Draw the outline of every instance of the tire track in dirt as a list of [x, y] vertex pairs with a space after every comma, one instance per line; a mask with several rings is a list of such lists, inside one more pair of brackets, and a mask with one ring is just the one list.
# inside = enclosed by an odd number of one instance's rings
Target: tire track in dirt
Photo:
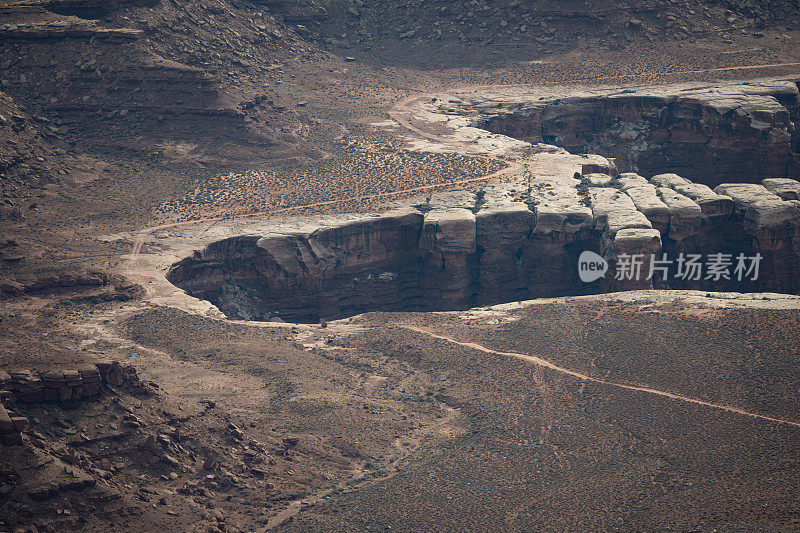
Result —
[[593, 377], [582, 373], [559, 366], [542, 358], [522, 353], [498, 351], [473, 342], [460, 341], [447, 336], [438, 334], [420, 327], [398, 324], [396, 325], [401, 328], [423, 334], [433, 338], [486, 353], [516, 358], [583, 380], [627, 390], [635, 391], [720, 410], [727, 412], [800, 428], [800, 423], [748, 411], [735, 407], [723, 405], [664, 391], [641, 385], [634, 385], [615, 382]]

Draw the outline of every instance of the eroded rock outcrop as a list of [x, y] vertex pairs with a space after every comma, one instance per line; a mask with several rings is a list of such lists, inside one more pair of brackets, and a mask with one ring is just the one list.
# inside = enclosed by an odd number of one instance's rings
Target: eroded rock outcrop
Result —
[[295, 321], [316, 321], [323, 318], [356, 314], [376, 305], [385, 308], [420, 308], [417, 277], [421, 232], [424, 217], [421, 213], [408, 209], [375, 216], [337, 218], [327, 227], [302, 227], [285, 230], [280, 229], [265, 235], [248, 235], [226, 239], [215, 243], [174, 267], [169, 279], [194, 295], [214, 303], [230, 316], [241, 318], [264, 319], [277, 317]]
[[724, 184], [717, 187], [714, 191], [732, 197], [735, 207], [731, 220], [742, 227], [746, 236], [743, 246], [748, 246], [765, 257], [762, 274], [765, 281], [765, 287], [770, 290], [795, 293], [800, 291], [800, 281], [797, 274], [800, 269], [800, 203], [796, 200], [785, 200], [773, 193], [764, 186], [755, 184]]
[[473, 285], [477, 282], [476, 231], [476, 218], [472, 212], [463, 208], [435, 209], [425, 215], [419, 243], [420, 255], [420, 287], [425, 297], [427, 309], [449, 309], [462, 307], [465, 303], [473, 300]]
[[104, 145], [177, 162], [197, 161], [201, 164], [240, 168], [269, 157], [281, 162], [314, 159], [323, 155], [295, 134], [302, 131], [300, 114], [276, 104], [264, 95], [250, 91], [247, 101], [236, 86], [269, 76], [271, 66], [300, 53], [317, 53], [315, 48], [260, 7], [250, 4], [222, 6], [200, 2], [178, 4], [153, 0], [38, 0], [22, 2], [4, 2], [0, 7], [0, 89], [35, 119], [43, 135], [87, 146]]
[[800, 102], [797, 82], [790, 80], [772, 80], [709, 88], [698, 86], [599, 90], [573, 90], [571, 94], [542, 94], [543, 91], [495, 94], [490, 92], [461, 95], [454, 105], [467, 114], [472, 113], [474, 125], [486, 130], [535, 143], [540, 142], [562, 146], [575, 153], [595, 153], [615, 158], [621, 170], [634, 171], [648, 176], [670, 171], [712, 187], [728, 181], [754, 182], [778, 176], [793, 178], [800, 176], [799, 137], [795, 125], [800, 115]]
[[23, 442], [22, 433], [28, 425], [29, 421], [27, 418], [15, 412], [8, 402], [10, 395], [7, 391], [0, 391], [0, 444], [11, 446], [21, 445]]
[[[783, 198], [767, 189], [767, 185], [789, 197], [798, 182], [782, 181], [765, 184], [724, 184], [713, 190], [673, 174], [656, 175], [649, 181], [635, 174], [597, 175], [594, 181], [601, 186], [587, 186], [588, 180], [573, 180], [576, 185], [540, 188], [526, 202], [513, 195], [507, 186], [489, 190], [482, 208], [466, 193], [447, 193], [435, 198], [426, 214], [407, 207], [378, 215], [335, 216], [322, 225], [286, 224], [263, 233], [231, 237], [211, 244], [172, 266], [167, 279], [191, 294], [210, 301], [234, 318], [304, 321], [339, 318], [373, 310], [445, 310], [540, 297], [659, 287], [719, 290], [800, 292], [800, 201]], [[737, 255], [762, 257], [758, 279], [694, 277], [679, 279], [678, 257], [708, 256], [722, 253], [734, 265]], [[600, 255], [610, 264], [607, 274], [598, 280], [585, 283], [578, 276], [578, 256], [587, 249]], [[674, 263], [665, 273], [654, 268], [665, 255]], [[624, 268], [631, 268], [627, 276], [617, 275]], [[634, 268], [629, 267], [632, 256], [638, 258]]]
[[535, 225], [535, 216], [526, 204], [518, 202], [509, 203], [481, 210], [476, 215], [476, 235], [477, 249], [480, 253], [478, 283], [481, 293], [485, 299], [499, 301], [504, 298], [513, 299], [523, 299], [529, 292], [525, 273], [527, 268], [521, 257], [527, 241], [533, 237], [532, 233]]
[[18, 402], [35, 404], [47, 402], [73, 403], [94, 397], [100, 393], [102, 385], [115, 387], [122, 386], [136, 387], [140, 384], [135, 368], [129, 365], [105, 359], [90, 363], [86, 363], [71, 367], [56, 367], [40, 369], [30, 369], [12, 368], [7, 370], [0, 370], [0, 391], [7, 391], [8, 395]]

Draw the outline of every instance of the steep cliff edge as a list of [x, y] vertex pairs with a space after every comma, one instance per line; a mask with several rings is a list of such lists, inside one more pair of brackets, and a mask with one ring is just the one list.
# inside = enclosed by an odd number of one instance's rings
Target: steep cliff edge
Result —
[[[487, 189], [485, 198], [469, 207], [469, 195], [436, 197], [425, 213], [409, 207], [375, 215], [330, 219], [325, 226], [270, 231], [227, 238], [213, 243], [171, 267], [167, 279], [190, 294], [209, 301], [232, 318], [310, 322], [339, 318], [376, 310], [448, 310], [540, 297], [571, 295], [656, 287], [800, 293], [800, 201], [794, 199], [800, 184], [792, 180], [767, 180], [765, 184], [723, 184], [714, 190], [669, 173], [647, 180], [635, 174], [593, 175], [593, 180], [601, 185], [581, 190], [582, 182], [551, 195], [552, 188], [533, 193], [533, 201], [522, 201], [506, 186]], [[707, 258], [715, 254], [730, 255], [729, 278], [711, 279], [704, 271], [699, 278], [679, 279], [675, 259], [681, 255]], [[579, 278], [578, 257], [587, 249], [603, 257], [610, 265], [604, 276], [586, 283]], [[731, 273], [737, 255], [762, 256], [758, 278], [737, 279]], [[629, 277], [617, 275], [632, 255], [643, 258], [639, 269]], [[661, 260], [664, 254], [674, 262], [667, 271], [650, 277], [651, 262]], [[588, 195], [589, 201], [581, 202], [581, 191]], [[783, 191], [783, 198], [768, 189]]]
[[696, 86], [582, 91], [578, 89], [564, 95], [538, 94], [534, 91], [494, 95], [490, 93], [460, 94], [463, 98], [449, 102], [454, 111], [468, 115], [473, 110], [474, 123], [480, 128], [531, 142], [543, 142], [564, 147], [575, 153], [595, 153], [615, 158], [620, 169], [649, 176], [665, 172], [676, 173], [711, 187], [730, 181], [756, 182], [773, 177], [800, 178], [800, 135], [795, 128], [800, 115], [800, 102], [797, 82], [790, 80], [774, 80], [715, 87]]

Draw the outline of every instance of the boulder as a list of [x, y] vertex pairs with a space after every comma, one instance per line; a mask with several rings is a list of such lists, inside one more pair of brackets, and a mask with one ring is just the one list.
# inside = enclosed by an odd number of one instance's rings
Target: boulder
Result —
[[660, 186], [657, 190], [660, 197], [663, 202], [670, 210], [670, 219], [668, 237], [673, 240], [678, 241], [682, 240], [697, 234], [701, 231], [703, 223], [702, 212], [701, 207], [687, 197], [670, 188]]
[[29, 370], [13, 370], [9, 372], [12, 378], [12, 387], [18, 399], [23, 402], [38, 402], [42, 401], [42, 392], [44, 385], [37, 374]]
[[614, 242], [614, 249], [617, 254], [623, 253], [630, 254], [658, 254], [661, 249], [661, 239], [660, 234], [657, 230], [644, 228], [627, 228], [617, 232]]
[[723, 184], [714, 189], [719, 193], [725, 194], [731, 197], [735, 204], [735, 212], [741, 217], [744, 230], [750, 235], [758, 239], [761, 246], [772, 247], [781, 247], [778, 241], [787, 240], [795, 244], [800, 238], [798, 231], [800, 224], [800, 208], [796, 202], [783, 200], [764, 186], [753, 184]]
[[650, 184], [647, 179], [637, 173], [628, 173], [622, 173], [617, 176], [617, 180], [619, 183], [621, 189], [626, 191], [630, 188], [646, 186]]
[[615, 176], [619, 173], [615, 161], [611, 157], [603, 161], [599, 160], [590, 163], [584, 164], [582, 166], [581, 174], [585, 176], [589, 174], [606, 174], [611, 176]]
[[614, 178], [608, 174], [600, 173], [592, 173], [588, 174], [584, 174], [583, 177], [591, 186], [598, 187], [608, 187], [612, 182]]
[[[653, 280], [649, 278], [652, 261], [660, 256], [662, 248], [661, 234], [656, 229], [638, 228], [626, 228], [617, 232], [610, 249], [605, 255], [609, 256], [609, 272], [603, 280], [603, 286], [605, 290], [634, 290], [649, 289], [653, 287]], [[627, 261], [636, 261], [639, 265], [637, 269], [627, 269], [623, 263], [623, 259]], [[621, 280], [616, 278], [618, 270], [625, 273]]]
[[19, 433], [23, 432], [28, 425], [29, 421], [26, 417], [16, 416], [11, 418], [13, 425], [14, 431]]
[[511, 245], [521, 243], [529, 236], [533, 228], [535, 218], [533, 213], [525, 203], [516, 202], [481, 210], [475, 215], [476, 223], [476, 245], [487, 251], [498, 244], [503, 245]]
[[593, 217], [591, 209], [578, 203], [577, 198], [573, 204], [541, 204], [536, 206], [536, 218], [533, 232], [540, 235], [547, 235], [559, 240], [564, 239], [571, 240], [582, 230], [591, 228], [593, 224]]
[[653, 176], [650, 181], [656, 186], [670, 188], [692, 200], [699, 205], [705, 222], [710, 226], [724, 222], [733, 211], [734, 205], [732, 198], [717, 193], [706, 185], [692, 182], [673, 173]]
[[650, 222], [653, 228], [657, 229], [660, 233], [665, 235], [668, 231], [670, 218], [670, 209], [661, 199], [655, 186], [645, 182], [645, 184], [622, 187], [625, 192], [632, 200], [637, 210], [641, 212]]
[[745, 213], [743, 226], [745, 231], [759, 240], [762, 246], [769, 242], [774, 243], [779, 240], [788, 239], [796, 243], [800, 234], [800, 207], [796, 204], [782, 201], [778, 203], [772, 200], [767, 199], [754, 202], [749, 205]]
[[0, 405], [0, 434], [5, 434], [10, 433], [14, 431], [14, 424], [9, 414], [4, 406]]
[[800, 183], [799, 181], [787, 178], [771, 178], [762, 180], [762, 184], [766, 189], [784, 200], [800, 200]]
[[632, 199], [623, 191], [613, 188], [592, 188], [590, 191], [594, 221], [594, 227], [608, 237], [613, 237], [620, 230], [630, 228], [651, 229], [652, 225], [645, 215], [637, 209]]
[[743, 216], [751, 204], [764, 200], [769, 200], [776, 203], [780, 201], [780, 197], [772, 193], [764, 186], [759, 184], [741, 183], [724, 183], [717, 186], [713, 191], [718, 194], [730, 197], [734, 202], [734, 212], [738, 215]]

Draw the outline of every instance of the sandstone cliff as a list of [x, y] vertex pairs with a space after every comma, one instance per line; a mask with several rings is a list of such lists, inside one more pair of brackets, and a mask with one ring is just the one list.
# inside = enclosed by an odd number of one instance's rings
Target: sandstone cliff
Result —
[[498, 95], [486, 94], [466, 94], [454, 105], [465, 114], [476, 108], [480, 111], [473, 117], [476, 125], [487, 130], [532, 142], [543, 142], [564, 147], [575, 153], [595, 153], [615, 158], [621, 170], [638, 172], [646, 176], [667, 172], [675, 173], [712, 187], [728, 181], [758, 182], [763, 179], [778, 177], [798, 178], [800, 174], [800, 137], [795, 126], [800, 116], [799, 84], [787, 79], [709, 88], [700, 86], [601, 90], [574, 90], [567, 94], [553, 95], [536, 92]]
[[[800, 292], [800, 201], [794, 199], [800, 183], [791, 180], [767, 181], [765, 185], [725, 183], [713, 190], [673, 174], [655, 175], [650, 181], [631, 173], [594, 178], [604, 185], [588, 187], [588, 202], [580, 202], [577, 186], [552, 194], [549, 190], [527, 203], [511, 197], [505, 187], [489, 189], [485, 205], [468, 208], [469, 196], [448, 194], [433, 197], [433, 208], [425, 213], [407, 207], [378, 215], [351, 216], [328, 220], [328, 224], [233, 237], [216, 242], [172, 266], [167, 279], [193, 295], [210, 301], [233, 318], [305, 321], [340, 318], [372, 310], [446, 310], [540, 297], [659, 287], [717, 290]], [[665, 254], [674, 261], [680, 254], [699, 254], [705, 258], [714, 253], [763, 257], [758, 279], [676, 279], [674, 264], [667, 274], [650, 277], [650, 262]], [[610, 263], [605, 277], [587, 284], [578, 277], [578, 257], [583, 250], [595, 251]], [[636, 276], [615, 279], [621, 257], [639, 255], [644, 258]]]

